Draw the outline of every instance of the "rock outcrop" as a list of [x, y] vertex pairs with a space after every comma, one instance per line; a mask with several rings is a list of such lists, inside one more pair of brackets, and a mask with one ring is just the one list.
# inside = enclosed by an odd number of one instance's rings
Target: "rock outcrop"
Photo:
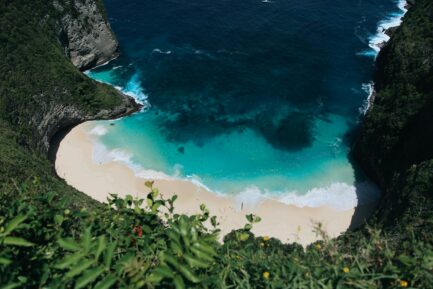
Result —
[[2, 25], [3, 37], [0, 42], [0, 118], [14, 128], [20, 136], [20, 141], [25, 147], [45, 153], [49, 151], [51, 139], [63, 130], [87, 120], [115, 118], [138, 110], [139, 106], [134, 99], [119, 92], [113, 88], [90, 79], [77, 69], [86, 70], [118, 56], [118, 44], [105, 17], [101, 0], [15, 0], [13, 1], [0, 1], [0, 17]]
[[[52, 141], [55, 135], [82, 122], [91, 120], [102, 119], [111, 119], [116, 118], [130, 114], [138, 110], [141, 107], [132, 98], [119, 92], [118, 96], [121, 100], [119, 104], [109, 109], [102, 109], [97, 112], [90, 111], [86, 111], [76, 105], [63, 103], [54, 101], [46, 102], [46, 96], [42, 94], [34, 96], [35, 108], [37, 108], [37, 112], [31, 116], [30, 122], [30, 126], [36, 128], [36, 133], [40, 136], [37, 145], [43, 151], [47, 152], [51, 149]], [[68, 91], [58, 91], [58, 94], [68, 94]]]
[[54, 7], [62, 16], [58, 23], [58, 29], [57, 34], [60, 42], [66, 54], [77, 68], [81, 70], [85, 70], [104, 63], [118, 56], [118, 43], [105, 16], [102, 5], [96, 0], [73, 1], [64, 3], [60, 0], [54, 0]]

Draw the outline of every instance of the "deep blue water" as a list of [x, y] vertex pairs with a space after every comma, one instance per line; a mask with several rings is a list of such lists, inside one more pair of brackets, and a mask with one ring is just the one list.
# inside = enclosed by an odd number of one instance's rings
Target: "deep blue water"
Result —
[[340, 207], [347, 207], [356, 202], [356, 193], [372, 194], [370, 188], [356, 191], [356, 187], [364, 187], [366, 181], [349, 159], [348, 152], [368, 93], [365, 88], [372, 78], [375, 51], [370, 47], [380, 21], [403, 13], [392, 0], [274, 0], [267, 2], [256, 0], [188, 0], [128, 1], [105, 0], [109, 20], [120, 42], [122, 55], [119, 59], [90, 72], [91, 77], [117, 86], [145, 102], [149, 106], [142, 112], [115, 122], [97, 122], [94, 132], [100, 135], [94, 158], [123, 160], [135, 168], [141, 175], [189, 177], [220, 193], [235, 194], [242, 192], [244, 197], [253, 198], [260, 194], [282, 198], [288, 202], [311, 205], [345, 203]]

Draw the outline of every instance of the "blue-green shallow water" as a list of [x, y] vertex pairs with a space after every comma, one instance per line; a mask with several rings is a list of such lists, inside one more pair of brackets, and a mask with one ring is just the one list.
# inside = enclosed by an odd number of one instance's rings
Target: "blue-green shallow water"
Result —
[[97, 161], [119, 160], [131, 165], [139, 175], [158, 178], [164, 177], [189, 178], [218, 193], [238, 195], [245, 200], [254, 201], [262, 195], [278, 198], [285, 202], [308, 206], [329, 205], [340, 208], [353, 207], [359, 201], [368, 200], [377, 196], [377, 192], [358, 171], [348, 157], [349, 147], [368, 93], [365, 89], [372, 76], [374, 56], [377, 52], [373, 43], [383, 38], [383, 34], [376, 32], [379, 21], [396, 22], [402, 13], [394, 2], [385, 0], [353, 1], [308, 1], [292, 0], [265, 2], [250, 0], [236, 1], [180, 0], [136, 1], [105, 0], [108, 16], [122, 48], [122, 56], [109, 64], [88, 72], [92, 78], [115, 85], [145, 103], [147, 108], [133, 116], [110, 122], [97, 122], [91, 133], [98, 136], [98, 144], [95, 148], [94, 157]]

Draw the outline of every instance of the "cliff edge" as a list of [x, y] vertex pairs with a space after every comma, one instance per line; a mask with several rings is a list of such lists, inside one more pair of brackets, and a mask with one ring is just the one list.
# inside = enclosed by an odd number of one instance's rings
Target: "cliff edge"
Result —
[[103, 6], [98, 0], [90, 0], [66, 2], [58, 0], [53, 1], [54, 7], [61, 16], [58, 22], [57, 29], [57, 34], [60, 42], [64, 49], [65, 53], [71, 60], [74, 65], [81, 70], [85, 70], [104, 63], [118, 56], [119, 45], [106, 18]]
[[385, 225], [405, 224], [408, 219], [419, 218], [428, 213], [433, 209], [433, 53], [433, 2], [428, 0], [410, 1], [410, 9], [404, 18], [402, 25], [395, 30], [390, 41], [383, 48], [378, 56], [374, 80], [376, 91], [375, 99], [363, 122], [360, 136], [354, 147], [354, 156], [365, 170], [380, 186], [384, 194], [376, 215]]
[[121, 93], [109, 86], [91, 80], [77, 69], [87, 69], [116, 57], [118, 53], [118, 44], [105, 17], [102, 4], [97, 0], [68, 1], [64, 0], [47, 1], [43, 0], [0, 1], [0, 117], [19, 133], [22, 144], [26, 147], [48, 153], [51, 140], [59, 131], [87, 120], [96, 119], [108, 119], [130, 113], [140, 108], [132, 98]]

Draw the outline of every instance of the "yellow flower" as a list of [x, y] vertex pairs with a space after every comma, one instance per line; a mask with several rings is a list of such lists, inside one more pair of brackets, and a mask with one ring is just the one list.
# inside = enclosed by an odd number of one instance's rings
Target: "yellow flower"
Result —
[[323, 247], [318, 243], [315, 245], [315, 247], [318, 251], [319, 250]]
[[261, 247], [264, 247], [265, 245], [262, 241], [260, 244]]
[[344, 273], [349, 273], [350, 271], [351, 270], [347, 267], [344, 267], [343, 270]]
[[271, 238], [268, 236], [264, 236], [263, 239], [265, 241], [267, 241]]
[[266, 280], [269, 279], [270, 275], [270, 273], [266, 271], [264, 273], [263, 271], [263, 276]]
[[405, 280], [400, 280], [400, 282], [399, 282], [401, 287], [405, 288], [408, 287], [408, 282]]

